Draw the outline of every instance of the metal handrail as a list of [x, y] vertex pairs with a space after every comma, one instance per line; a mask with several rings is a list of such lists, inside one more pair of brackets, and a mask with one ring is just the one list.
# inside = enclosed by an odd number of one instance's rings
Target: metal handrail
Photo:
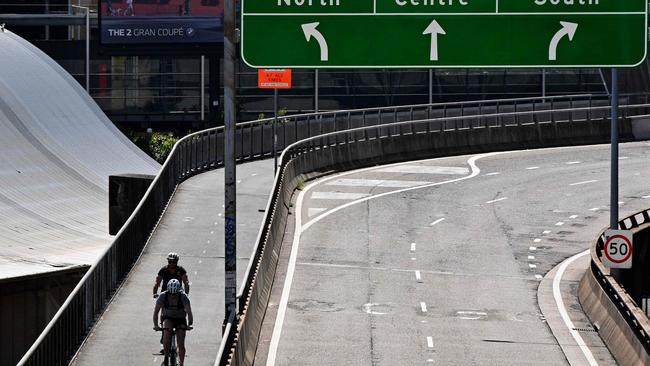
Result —
[[[65, 364], [75, 352], [89, 330], [114, 294], [114, 290], [121, 283], [148, 241], [166, 206], [173, 195], [178, 184], [192, 176], [223, 165], [223, 126], [188, 135], [177, 142], [143, 198], [111, 244], [90, 268], [18, 364], [23, 365], [42, 365]], [[279, 131], [283, 136], [282, 146], [287, 146], [301, 140], [322, 134], [326, 124], [329, 132], [349, 129], [355, 133], [363, 126], [367, 129], [390, 129], [390, 124], [398, 121], [401, 112], [407, 111], [409, 116], [414, 116], [414, 108], [425, 108], [430, 111], [439, 108], [447, 112], [448, 108], [442, 104], [377, 108], [282, 117], [282, 127]], [[270, 118], [237, 124], [236, 138], [238, 146], [236, 154], [238, 162], [264, 158], [272, 153]], [[570, 106], [575, 102], [591, 102], [599, 99], [591, 95], [583, 96], [548, 97], [543, 100], [567, 100]], [[250, 261], [245, 282], [238, 292], [240, 314], [245, 308], [243, 294], [252, 281]], [[264, 239], [262, 228], [256, 242], [252, 260], [258, 260], [264, 250], [259, 245]], [[468, 119], [480, 119], [480, 115], [473, 116], [447, 117], [446, 120], [456, 122]], [[273, 218], [272, 214], [275, 210], [267, 209], [265, 216], [265, 225]], [[467, 106], [484, 101], [447, 104], [457, 106]], [[543, 98], [517, 98], [516, 100], [534, 102]], [[274, 198], [279, 192], [275, 191], [268, 204], [275, 206]], [[538, 115], [549, 114], [548, 110], [532, 111]], [[283, 182], [276, 176], [275, 189]], [[647, 102], [650, 94], [638, 96]], [[507, 108], [503, 103], [495, 102], [496, 106]], [[426, 123], [433, 123], [439, 120], [431, 119]], [[516, 112], [523, 115], [531, 112]], [[312, 130], [312, 124], [319, 126]], [[361, 121], [354, 122], [359, 116]], [[342, 116], [342, 123], [337, 119]]]

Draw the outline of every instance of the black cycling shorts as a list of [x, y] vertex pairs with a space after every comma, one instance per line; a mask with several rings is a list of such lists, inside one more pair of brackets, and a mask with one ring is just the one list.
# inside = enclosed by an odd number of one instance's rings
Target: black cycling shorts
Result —
[[164, 317], [163, 316], [162, 321], [164, 327], [164, 322], [167, 318], [168, 319], [172, 321], [172, 326], [175, 330], [176, 329], [179, 327], [187, 327], [187, 322], [186, 318], [176, 318], [168, 317]]

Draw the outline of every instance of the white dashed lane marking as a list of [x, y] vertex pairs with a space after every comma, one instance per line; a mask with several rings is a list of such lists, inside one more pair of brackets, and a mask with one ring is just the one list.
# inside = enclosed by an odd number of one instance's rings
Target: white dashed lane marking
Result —
[[572, 215], [568, 218], [573, 219], [574, 219], [578, 217], [578, 215]]
[[564, 225], [564, 222], [558, 222], [554, 225], [556, 226], [560, 226]]
[[590, 211], [597, 211], [601, 208], [595, 207], [590, 209], [588, 210]]
[[422, 313], [426, 313], [427, 311], [427, 307], [425, 302], [420, 302], [421, 309]]
[[645, 195], [641, 197], [644, 199], [649, 199], [650, 197], [650, 195]]
[[537, 275], [536, 273], [535, 278], [539, 280], [543, 279], [543, 276], [538, 274]]
[[333, 192], [315, 192], [311, 195], [311, 199], [335, 200], [355, 200], [369, 196], [369, 194], [359, 193], [355, 193]]
[[440, 218], [429, 224], [429, 226], [433, 226], [445, 220], [445, 218]]
[[501, 173], [499, 172], [493, 172], [485, 174], [485, 176], [493, 176], [498, 175]]
[[312, 217], [318, 214], [327, 210], [326, 208], [309, 208], [308, 211], [308, 216], [311, 217]]
[[580, 161], [570, 161], [572, 162], [567, 162], [564, 164], [569, 165], [579, 164], [582, 162]]
[[531, 167], [527, 167], [526, 170], [532, 170], [539, 169], [539, 167], [535, 166]]
[[389, 167], [373, 170], [377, 172], [398, 173], [428, 174], [460, 175], [464, 175], [469, 174], [469, 169], [465, 167], [450, 167], [434, 166], [412, 165], [399, 165], [395, 166]]
[[538, 249], [536, 247], [532, 246], [528, 248], [530, 249], [528, 250], [532, 251], [536, 251]]
[[589, 180], [587, 181], [583, 181], [569, 184], [570, 186], [574, 186], [588, 184], [598, 182], [598, 180]]
[[534, 256], [530, 255], [528, 256], [528, 260], [533, 260], [536, 258]]
[[542, 241], [541, 240], [540, 238], [536, 238], [535, 240], [534, 238], [534, 243], [538, 243]]
[[533, 269], [537, 267], [535, 264], [529, 263], [529, 268]]
[[417, 251], [416, 250], [416, 243], [411, 243], [410, 251], [413, 252]]
[[397, 188], [401, 188], [414, 187], [432, 183], [427, 181], [415, 181], [387, 180], [365, 179], [354, 179], [342, 178], [327, 183], [324, 185], [338, 186], [361, 187], [376, 187]]
[[415, 273], [416, 281], [418, 282], [422, 282], [421, 274], [419, 270], [416, 270]]
[[545, 235], [549, 234], [552, 232], [549, 230], [544, 230], [542, 234]]
[[488, 204], [497, 202], [509, 199], [507, 197], [503, 197], [498, 199], [492, 200], [486, 202], [484, 202]]
[[428, 336], [427, 339], [427, 344], [428, 348], [433, 348], [433, 338], [430, 336]]

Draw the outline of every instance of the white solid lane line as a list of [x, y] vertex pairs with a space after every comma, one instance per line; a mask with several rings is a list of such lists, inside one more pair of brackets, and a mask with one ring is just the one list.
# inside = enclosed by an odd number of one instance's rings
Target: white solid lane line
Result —
[[442, 218], [438, 219], [435, 221], [429, 224], [429, 226], [433, 226], [445, 220], [445, 218]]
[[[471, 168], [471, 174], [458, 178], [430, 184], [424, 186], [407, 188], [384, 193], [364, 198], [344, 204], [326, 212], [303, 225], [301, 217], [303, 203], [305, 196], [312, 188], [317, 186], [330, 180], [339, 178], [342, 176], [367, 171], [376, 170], [375, 167], [335, 175], [309, 185], [299, 193], [296, 204], [295, 227], [291, 251], [286, 276], [276, 317], [275, 323], [269, 348], [269, 353], [266, 366], [275, 366], [276, 357], [283, 325], [297, 260], [297, 255], [299, 248], [301, 234], [314, 224], [334, 213], [347, 207], [373, 199], [418, 189], [442, 185], [473, 178], [480, 174], [480, 170], [476, 164], [477, 160], [483, 158], [508, 153], [506, 152], [497, 152], [473, 156], [466, 162]], [[430, 161], [437, 160], [437, 158], [427, 160]]]
[[597, 180], [587, 180], [589, 181], [584, 181], [568, 184], [571, 186], [575, 186], [580, 185], [594, 183], [599, 181]]
[[378, 172], [393, 173], [400, 173], [423, 174], [430, 174], [453, 175], [464, 175], [469, 173], [469, 169], [465, 167], [449, 167], [437, 166], [415, 165], [397, 165], [388, 167], [374, 170]]
[[498, 199], [492, 200], [485, 202], [487, 204], [493, 203], [501, 201], [508, 199], [507, 197], [503, 197]]
[[342, 178], [326, 183], [326, 185], [338, 186], [359, 187], [375, 187], [398, 188], [414, 187], [431, 183], [432, 182], [426, 181], [388, 180], [370, 179], [356, 179]]
[[590, 350], [586, 345], [580, 334], [579, 334], [569, 316], [563, 301], [560, 290], [560, 284], [564, 273], [567, 267], [574, 261], [581, 257], [590, 253], [590, 250], [585, 251], [575, 255], [564, 261], [560, 266], [553, 280], [553, 293], [558, 309], [563, 320], [569, 331], [580, 348], [591, 366], [597, 366], [598, 364]]

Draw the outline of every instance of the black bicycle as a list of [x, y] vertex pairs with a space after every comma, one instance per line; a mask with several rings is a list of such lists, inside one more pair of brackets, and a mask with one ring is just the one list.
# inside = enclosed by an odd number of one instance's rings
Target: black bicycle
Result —
[[183, 329], [189, 331], [194, 328], [190, 326], [183, 326], [185, 327], [169, 328], [160, 328], [155, 331], [171, 330], [171, 338], [169, 352], [163, 363], [164, 366], [177, 366], [179, 362], [179, 358], [176, 343], [176, 329]]

